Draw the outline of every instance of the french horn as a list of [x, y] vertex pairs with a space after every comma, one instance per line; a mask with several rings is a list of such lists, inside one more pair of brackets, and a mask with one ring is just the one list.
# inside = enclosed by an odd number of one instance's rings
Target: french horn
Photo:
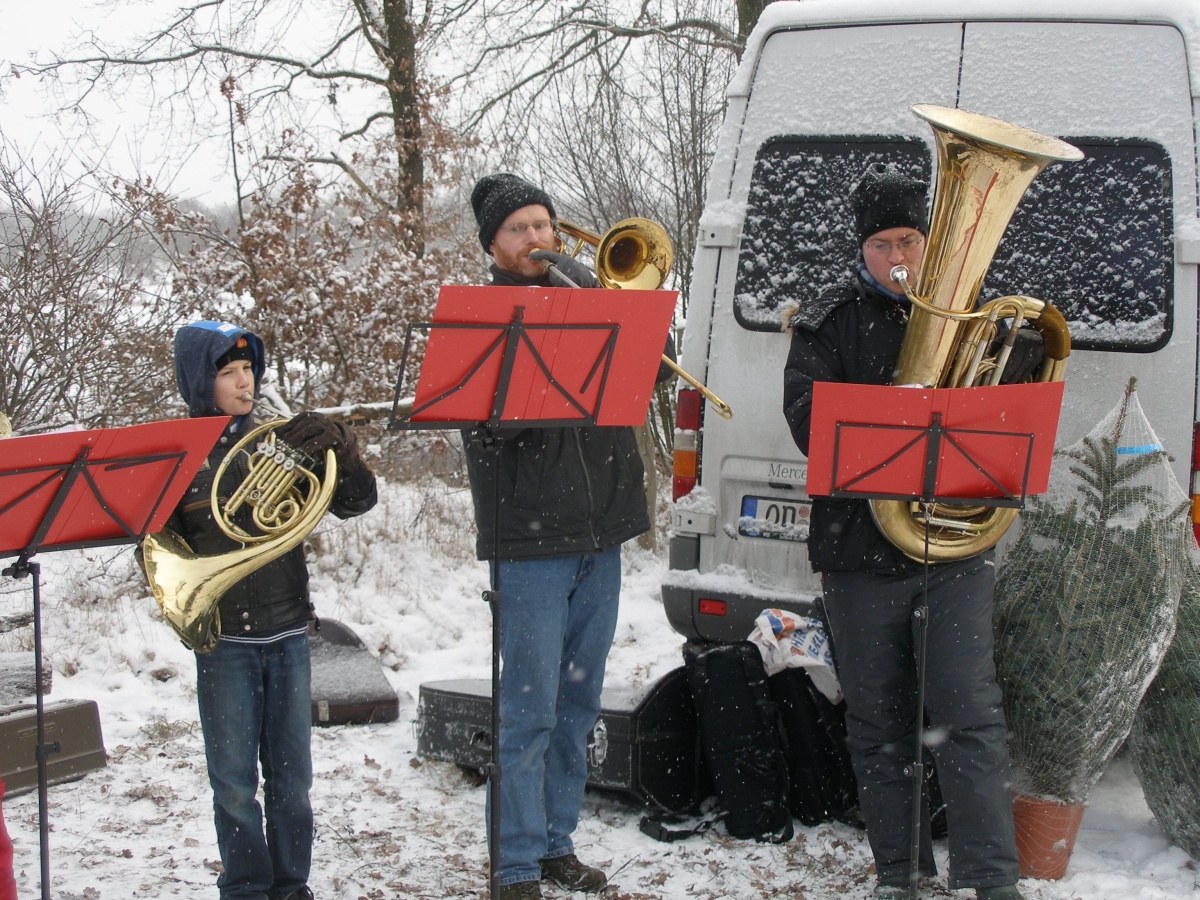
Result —
[[[911, 110], [931, 125], [936, 140], [937, 162], [934, 202], [921, 269], [915, 286], [908, 284], [908, 270], [898, 265], [890, 275], [901, 284], [913, 306], [891, 384], [943, 388], [998, 384], [1018, 327], [1026, 321], [1042, 334], [1045, 355], [1032, 380], [1042, 382], [1063, 380], [1071, 341], [1063, 315], [1050, 303], [1028, 296], [1006, 296], [975, 308], [983, 279], [1016, 207], [1037, 174], [1051, 162], [1082, 160], [1083, 152], [1068, 143], [1001, 120], [962, 110], [921, 104]], [[912, 560], [925, 561], [927, 526], [929, 560], [944, 562], [972, 557], [994, 546], [1017, 518], [1016, 508], [944, 503], [927, 504], [900, 500], [870, 500], [871, 515], [884, 536]], [[1009, 338], [993, 358], [985, 355], [1003, 321], [1009, 322]]]
[[[195, 553], [179, 535], [167, 529], [147, 536], [142, 545], [145, 574], [164, 618], [186, 646], [201, 654], [215, 649], [220, 633], [218, 601], [237, 582], [297, 546], [313, 529], [330, 507], [337, 484], [337, 464], [333, 449], [325, 450], [323, 479], [305, 465], [306, 460], [274, 434], [287, 419], [274, 419], [249, 430], [224, 456], [215, 473], [210, 500], [213, 517], [220, 530], [243, 547], [223, 554], [203, 555]], [[243, 457], [248, 472], [227, 499], [220, 498], [220, 485], [230, 466]], [[238, 515], [248, 516], [253, 528], [237, 524]]]

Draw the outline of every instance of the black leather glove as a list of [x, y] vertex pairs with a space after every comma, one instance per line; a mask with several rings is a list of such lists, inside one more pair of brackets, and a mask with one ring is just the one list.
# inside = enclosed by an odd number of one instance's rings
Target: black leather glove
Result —
[[[1026, 382], [1042, 362], [1044, 357], [1044, 341], [1040, 331], [1033, 328], [1022, 328], [1017, 330], [1014, 343], [1000, 380], [1000, 384], [1018, 384]], [[995, 348], [998, 353], [1004, 337], [996, 338]]]
[[585, 265], [570, 255], [547, 250], [537, 249], [529, 254], [530, 259], [539, 262], [550, 263], [559, 270], [549, 269], [549, 276], [552, 282], [558, 286], [569, 287], [573, 286], [563, 282], [558, 272], [581, 288], [597, 288], [599, 284], [591, 270]]
[[323, 460], [325, 449], [334, 450], [339, 469], [345, 470], [357, 459], [357, 441], [351, 429], [343, 423], [336, 422], [323, 415], [312, 412], [304, 412], [285, 423], [275, 431], [278, 440], [282, 440], [298, 452], [314, 460]]

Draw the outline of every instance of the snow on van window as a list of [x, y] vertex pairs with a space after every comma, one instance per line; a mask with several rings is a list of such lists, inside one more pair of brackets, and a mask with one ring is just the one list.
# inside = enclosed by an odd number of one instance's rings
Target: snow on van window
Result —
[[1056, 305], [1067, 320], [1075, 346], [1147, 351], [1157, 349], [1169, 339], [1173, 264], [1170, 161], [1163, 149], [1153, 144], [1072, 141], [1087, 154], [1081, 162], [1053, 164], [1039, 174], [1019, 205], [985, 279], [984, 297], [1013, 293], [1028, 293]]
[[743, 326], [753, 330], [780, 330], [782, 310], [814, 299], [845, 276], [857, 254], [849, 192], [869, 165], [882, 162], [929, 182], [928, 147], [920, 140], [900, 138], [849, 142], [812, 140], [805, 138], [782, 138], [766, 144], [758, 153], [749, 193], [735, 288], [735, 314]]
[[[984, 282], [982, 300], [1006, 294], [1028, 294], [1055, 304], [1067, 320], [1076, 347], [1152, 351], [1170, 338], [1173, 263], [1170, 159], [1160, 146], [1139, 142], [1071, 140], [1087, 154], [1083, 162], [1052, 165], [1039, 174], [1020, 202]], [[922, 142], [903, 139], [827, 140], [783, 137], [764, 146], [758, 155], [749, 193], [735, 288], [735, 315], [744, 328], [778, 331], [785, 308], [812, 300], [846, 276], [856, 254], [848, 193], [868, 164], [883, 161], [929, 181], [928, 151]]]

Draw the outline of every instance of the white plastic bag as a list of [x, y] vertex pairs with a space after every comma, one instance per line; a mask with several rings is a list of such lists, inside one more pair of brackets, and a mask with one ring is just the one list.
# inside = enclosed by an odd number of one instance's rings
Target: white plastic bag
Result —
[[765, 609], [755, 619], [755, 627], [748, 639], [759, 648], [768, 677], [790, 667], [805, 668], [817, 689], [835, 705], [842, 700], [842, 694], [834, 666], [829, 640], [822, 623], [817, 619], [778, 609]]

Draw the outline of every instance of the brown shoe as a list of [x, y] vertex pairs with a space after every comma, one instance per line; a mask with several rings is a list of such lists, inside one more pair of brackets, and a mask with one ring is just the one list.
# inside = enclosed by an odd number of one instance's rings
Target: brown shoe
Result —
[[497, 900], [542, 900], [543, 896], [538, 881], [523, 881], [499, 887]]
[[604, 890], [607, 885], [607, 879], [603, 871], [580, 862], [574, 853], [540, 860], [543, 880], [547, 879], [567, 890], [594, 893]]

